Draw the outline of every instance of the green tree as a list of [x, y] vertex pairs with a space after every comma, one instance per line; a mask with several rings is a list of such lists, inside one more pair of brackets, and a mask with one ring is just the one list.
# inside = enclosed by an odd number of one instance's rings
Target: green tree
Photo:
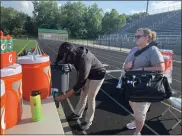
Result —
[[81, 38], [85, 38], [86, 33], [87, 35], [87, 30], [85, 28], [85, 16], [87, 9], [85, 5], [81, 2], [76, 2], [70, 3], [72, 2], [67, 2], [66, 4], [61, 7], [61, 24], [63, 29], [67, 29], [69, 32], [71, 37]]
[[59, 18], [60, 12], [57, 1], [43, 1], [37, 2], [39, 1], [35, 1], [33, 2], [32, 2], [34, 7], [33, 16], [36, 21], [36, 24], [38, 28], [56, 29], [60, 28], [60, 23], [59, 25], [60, 20], [60, 16]]
[[96, 38], [101, 31], [102, 25], [103, 12], [102, 9], [99, 9], [97, 4], [94, 4], [89, 7], [88, 8], [85, 23], [86, 21], [87, 37], [90, 38]]
[[1, 7], [1, 29], [6, 33], [4, 34], [9, 34], [17, 36], [18, 35], [24, 35], [25, 33], [24, 24], [28, 15], [21, 12], [19, 12], [13, 9], [14, 8], [9, 8]]
[[28, 15], [18, 11], [12, 8], [1, 7], [1, 29], [7, 34], [12, 34], [16, 36], [23, 35], [33, 35], [37, 36], [38, 28], [57, 29], [65, 29], [68, 31], [70, 38], [96, 38], [100, 34], [109, 33], [113, 33], [119, 30], [128, 23], [132, 22], [133, 20], [137, 19], [146, 14], [145, 12], [137, 14], [130, 15], [120, 14], [114, 9], [109, 12], [104, 13], [98, 6], [96, 3], [92, 5], [87, 7], [86, 5], [81, 2], [71, 2], [69, 1], [60, 7], [58, 5], [58, 1], [33, 1], [34, 10], [33, 13], [33, 17], [28, 16]]
[[114, 9], [112, 9], [111, 12], [106, 12], [103, 18], [102, 23], [102, 33], [111, 33], [117, 31], [117, 30], [122, 28], [126, 23], [126, 17], [123, 15], [121, 14], [120, 16], [119, 13]]

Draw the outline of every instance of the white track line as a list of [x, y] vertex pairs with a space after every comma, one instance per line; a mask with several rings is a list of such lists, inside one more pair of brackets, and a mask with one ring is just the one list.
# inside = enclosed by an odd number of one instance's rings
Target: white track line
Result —
[[[102, 57], [104, 56], [108, 56], [104, 54], [101, 55], [103, 56], [97, 55], [98, 56], [104, 59], [114, 62], [118, 63], [123, 65], [123, 63], [118, 61], [116, 61], [112, 59], [106, 58], [108, 57]], [[181, 83], [181, 81], [176, 79], [171, 79], [179, 83]], [[179, 75], [179, 73], [177, 73], [173, 72], [173, 74]], [[53, 45], [50, 45], [57, 48], [60, 48]], [[95, 51], [93, 52], [97, 53], [100, 51]], [[99, 52], [101, 53], [103, 53], [103, 52]], [[95, 50], [96, 50], [96, 49], [95, 48]], [[116, 58], [116, 57], [115, 56], [115, 58]], [[117, 57], [117, 59], [118, 59], [118, 58]]]
[[[72, 42], [74, 43], [72, 44], [83, 45], [87, 47], [93, 48], [97, 49], [95, 48], [100, 49], [104, 49], [103, 50], [117, 52], [126, 53], [127, 55], [128, 51], [123, 51], [122, 49], [118, 50], [113, 49], [109, 50], [107, 50], [111, 48], [109, 47], [115, 47], [113, 46], [109, 46], [105, 45], [107, 46], [100, 45], [103, 47], [101, 48], [100, 47], [99, 45], [96, 46], [92, 45], [94, 46], [90, 45], [85, 45], [80, 43], [76, 43]], [[181, 63], [181, 61], [173, 60], [173, 61], [177, 63]], [[119, 48], [121, 47], [116, 47]], [[106, 52], [108, 53], [110, 52]]]
[[73, 135], [72, 131], [66, 118], [63, 108], [61, 103], [59, 103], [59, 108], [57, 108], [60, 120], [61, 120], [62, 128], [63, 126], [64, 134], [68, 135], [66, 134]]
[[[105, 59], [107, 59], [111, 61], [123, 64], [124, 63], [122, 63], [119, 61], [115, 61], [111, 59], [109, 59], [105, 57], [101, 57], [104, 56], [108, 56], [104, 54], [106, 54], [107, 53], [103, 54], [102, 54], [102, 56], [99, 56], [101, 55], [96, 55]], [[104, 53], [97, 50], [95, 49], [93, 49], [97, 51], [93, 51], [95, 52], [98, 53], [101, 52], [99, 53]], [[171, 79], [174, 80], [181, 83], [181, 81], [176, 79]], [[178, 75], [179, 75], [179, 73], [175, 73], [173, 70], [173, 74]], [[118, 57], [114, 57], [112, 56], [110, 57], [118, 59]], [[111, 55], [111, 54], [110, 53], [110, 55]]]
[[[101, 53], [108, 54], [109, 55], [113, 55], [110, 57], [118, 59], [119, 53], [118, 55], [114, 54], [111, 54], [107, 52], [101, 51], [97, 49], [93, 49], [95, 47], [88, 47], [90, 48], [94, 50], [96, 50], [96, 52]], [[178, 73], [173, 72], [173, 74], [179, 75], [178, 74]], [[129, 53], [127, 52], [120, 52], [123, 53]], [[115, 50], [111, 50], [109, 51], [113, 51]], [[114, 57], [114, 55], [116, 56], [118, 57]], [[109, 50], [104, 49], [107, 51]], [[124, 56], [121, 54], [120, 54], [120, 55]], [[106, 54], [105, 56], [107, 56]], [[102, 49], [101, 48], [101, 50], [102, 50]]]
[[[181, 94], [181, 91], [176, 90], [172, 88], [172, 90], [177, 92]], [[46, 45], [47, 47], [57, 54], [57, 52], [56, 52], [51, 48]], [[120, 69], [120, 68], [113, 66], [112, 67], [118, 68], [116, 69]], [[53, 45], [51, 45], [54, 47], [57, 47]], [[111, 76], [110, 73], [109, 75]], [[122, 64], [123, 64], [123, 63], [122, 62]], [[113, 76], [112, 75], [112, 77], [113, 77]]]
[[[112, 100], [117, 104], [131, 115], [133, 116], [132, 113], [121, 104], [118, 102], [112, 97], [108, 94], [101, 88], [101, 91]], [[144, 124], [149, 130], [151, 130], [154, 134], [159, 135], [157, 132], [150, 127], [148, 125]], [[68, 98], [66, 99], [73, 113], [74, 110], [72, 105]], [[81, 127], [81, 123], [80, 120], [77, 120], [77, 122]], [[50, 49], [56, 53], [57, 54], [51, 47]], [[81, 132], [86, 133], [85, 136], [87, 133], [83, 131]], [[47, 47], [48, 47], [48, 46], [47, 45]], [[64, 92], [64, 94], [65, 94], [65, 93]]]
[[[134, 117], [132, 113], [126, 108], [116, 100], [107, 93], [101, 88], [100, 90], [113, 101], [119, 106], [129, 113], [130, 115]], [[153, 132], [154, 134], [159, 135], [158, 133], [146, 124], [144, 124], [147, 128]]]
[[[73, 113], [74, 111], [74, 109], [69, 99], [68, 98], [66, 99], [70, 108]], [[81, 122], [78, 118], [77, 122], [80, 127], [81, 127]], [[83, 134], [86, 135], [87, 135], [87, 132], [86, 131], [82, 131]], [[65, 92], [62, 93], [65, 95]]]
[[[99, 55], [96, 56], [98, 56], [108, 60], [113, 61], [113, 60], [103, 57]], [[173, 89], [172, 90], [177, 92], [181, 94], [181, 91], [180, 91]], [[122, 69], [120, 68], [115, 66], [111, 66], [117, 69]], [[52, 50], [57, 54], [54, 50], [46, 45], [46, 46]], [[179, 82], [182, 82], [180, 81], [175, 79], [171, 79]], [[56, 46], [52, 45], [51, 46], [58, 48]], [[119, 62], [122, 64], [124, 63]], [[115, 62], [116, 62], [116, 61], [115, 60]], [[118, 61], [117, 62], [118, 64]]]

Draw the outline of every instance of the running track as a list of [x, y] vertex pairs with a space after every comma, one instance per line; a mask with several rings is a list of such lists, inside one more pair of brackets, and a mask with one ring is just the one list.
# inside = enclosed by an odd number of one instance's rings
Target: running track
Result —
[[[92, 125], [89, 130], [85, 131], [79, 131], [79, 122], [75, 121], [69, 121], [69, 124], [72, 130], [73, 134], [77, 134], [100, 135], [132, 135], [134, 132], [134, 130], [129, 130], [124, 126], [133, 119], [131, 109], [127, 102], [124, 98], [121, 91], [116, 89], [116, 87], [120, 73], [116, 72], [117, 73], [112, 73], [107, 75], [104, 83], [102, 86], [100, 91], [97, 96], [96, 101], [96, 110], [94, 120]], [[142, 135], [177, 135], [182, 134], [181, 128], [181, 124], [177, 126], [174, 130], [169, 130], [176, 122], [173, 116], [168, 112], [162, 117], [160, 115], [167, 107], [165, 103], [153, 103], [151, 107], [151, 111], [147, 115], [147, 119], [144, 127], [142, 131]], [[116, 70], [121, 68], [123, 62], [127, 54], [125, 53], [118, 52], [106, 50], [98, 49], [91, 47], [87, 47], [102, 63], [107, 64], [107, 70]], [[56, 41], [40, 40], [38, 42], [40, 46], [46, 54], [47, 53], [50, 57], [52, 62], [55, 60], [60, 43], [60, 42]], [[181, 68], [179, 64], [174, 63], [173, 70], [173, 81], [172, 87], [177, 94], [177, 96], [181, 94]], [[78, 102], [79, 98], [79, 94], [74, 95], [67, 101], [61, 102], [66, 118], [70, 115]], [[60, 88], [59, 79], [60, 73], [53, 71], [52, 74], [53, 88]], [[75, 84], [77, 76], [74, 69], [70, 74], [70, 88]], [[174, 110], [177, 116], [181, 118], [181, 113]], [[82, 122], [85, 116], [80, 121]], [[79, 44], [75, 46], [80, 46]]]

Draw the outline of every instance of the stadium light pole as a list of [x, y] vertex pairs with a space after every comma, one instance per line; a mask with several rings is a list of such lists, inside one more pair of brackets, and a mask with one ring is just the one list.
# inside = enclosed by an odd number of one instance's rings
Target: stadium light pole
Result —
[[148, 14], [148, 10], [149, 0], [147, 0], [146, 12], [146, 14]]

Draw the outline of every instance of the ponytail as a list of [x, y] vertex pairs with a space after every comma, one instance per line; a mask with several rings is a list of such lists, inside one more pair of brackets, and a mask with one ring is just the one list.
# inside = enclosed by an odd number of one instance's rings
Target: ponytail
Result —
[[151, 41], [155, 41], [156, 39], [156, 32], [152, 31], [151, 34]]

